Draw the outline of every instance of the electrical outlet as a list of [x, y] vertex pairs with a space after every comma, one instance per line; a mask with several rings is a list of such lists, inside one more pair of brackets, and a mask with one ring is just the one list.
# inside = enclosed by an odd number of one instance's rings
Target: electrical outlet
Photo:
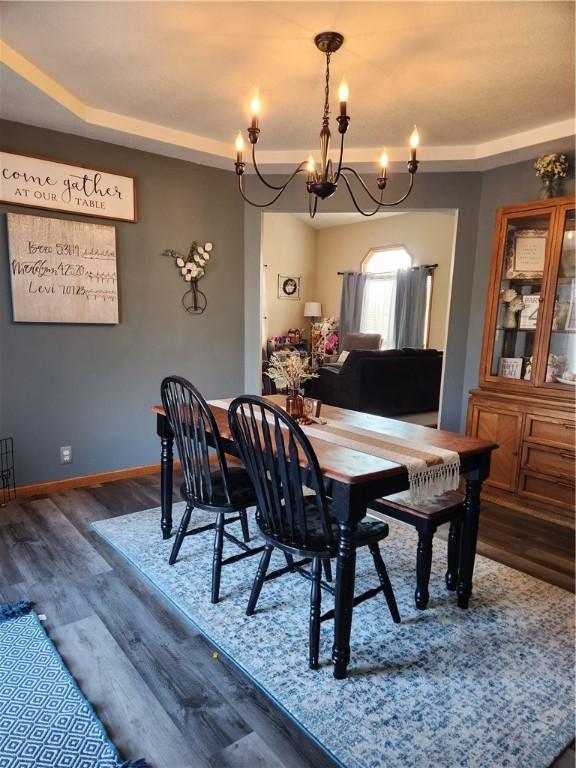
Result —
[[68, 464], [72, 463], [72, 446], [61, 446], [60, 449], [60, 464]]

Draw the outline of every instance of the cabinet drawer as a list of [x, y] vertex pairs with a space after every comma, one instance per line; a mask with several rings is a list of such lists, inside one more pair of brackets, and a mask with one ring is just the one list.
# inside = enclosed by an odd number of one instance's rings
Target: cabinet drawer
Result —
[[574, 477], [575, 465], [575, 454], [566, 450], [559, 450], [549, 449], [528, 443], [525, 443], [522, 456], [522, 469], [546, 475], [557, 475], [566, 477], [570, 479]]
[[533, 442], [540, 444], [574, 449], [575, 439], [575, 423], [567, 419], [556, 419], [543, 416], [539, 416], [527, 413], [526, 418], [524, 439]]
[[557, 478], [539, 476], [529, 472], [521, 471], [520, 476], [518, 493], [521, 496], [534, 499], [545, 503], [559, 506], [573, 512], [575, 500], [575, 490], [574, 483], [564, 479], [561, 480]]

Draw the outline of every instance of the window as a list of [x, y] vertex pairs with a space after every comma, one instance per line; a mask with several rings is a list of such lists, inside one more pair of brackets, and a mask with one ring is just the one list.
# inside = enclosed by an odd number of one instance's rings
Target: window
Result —
[[412, 258], [404, 247], [392, 247], [370, 251], [362, 263], [362, 272], [373, 275], [372, 279], [368, 280], [366, 286], [362, 311], [361, 332], [370, 333], [379, 333], [382, 337], [382, 349], [390, 349], [395, 347], [395, 326], [394, 322], [396, 291], [396, 274], [399, 269], [409, 269], [412, 265]]

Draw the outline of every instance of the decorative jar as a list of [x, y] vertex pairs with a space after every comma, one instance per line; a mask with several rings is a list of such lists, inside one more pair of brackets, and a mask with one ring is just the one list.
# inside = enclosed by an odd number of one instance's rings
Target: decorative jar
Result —
[[288, 389], [286, 400], [286, 410], [289, 416], [290, 416], [294, 419], [298, 419], [304, 417], [304, 398], [297, 389]]

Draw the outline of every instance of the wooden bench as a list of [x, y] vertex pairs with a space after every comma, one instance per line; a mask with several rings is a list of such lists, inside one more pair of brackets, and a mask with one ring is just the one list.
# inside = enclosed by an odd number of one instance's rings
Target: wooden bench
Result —
[[416, 562], [416, 580], [415, 601], [417, 609], [426, 609], [429, 599], [428, 588], [431, 570], [433, 537], [438, 527], [446, 523], [450, 523], [448, 539], [447, 568], [445, 579], [447, 589], [451, 591], [456, 590], [458, 575], [462, 521], [464, 510], [464, 495], [455, 491], [448, 492], [417, 505], [411, 502], [409, 492], [405, 491], [379, 499], [371, 503], [369, 507], [370, 514], [379, 517], [390, 517], [415, 527], [418, 533], [418, 540]]

